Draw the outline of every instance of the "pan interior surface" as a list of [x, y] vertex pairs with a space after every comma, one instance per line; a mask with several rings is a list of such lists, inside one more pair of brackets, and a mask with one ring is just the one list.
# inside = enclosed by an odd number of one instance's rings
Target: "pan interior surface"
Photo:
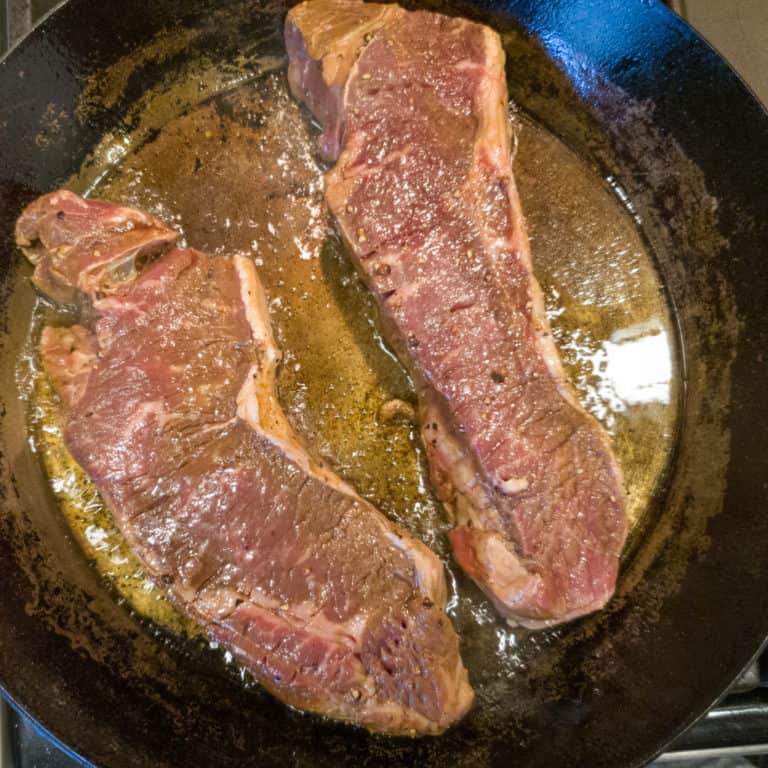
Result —
[[[605, 77], [584, 85], [536, 27], [559, 19], [542, 19], [533, 4], [518, 3], [508, 12], [459, 3], [434, 9], [481, 19], [500, 30], [505, 45], [517, 143], [516, 175], [530, 230], [534, 263], [563, 359], [584, 404], [608, 429], [625, 472], [631, 532], [616, 598], [606, 611], [565, 627], [537, 634], [507, 627], [451, 560], [445, 534], [449, 524], [433, 495], [414, 425], [382, 421], [379, 410], [388, 399], [414, 400], [411, 382], [379, 337], [375, 309], [348, 262], [323, 205], [320, 167], [313, 150], [314, 128], [286, 91], [281, 33], [283, 6], [187, 8], [162, 1], [143, 24], [129, 22], [120, 51], [96, 40], [90, 64], [79, 63], [74, 0], [34, 35], [77, 59], [76, 87], [25, 119], [35, 128], [27, 139], [16, 135], [15, 186], [2, 179], [6, 333], [3, 439], [8, 512], [0, 529], [0, 568], [9, 575], [8, 613], [16, 636], [0, 638], [0, 677], [12, 694], [57, 735], [100, 765], [238, 764], [490, 764], [513, 757], [529, 764], [639, 765], [716, 697], [750, 654], [737, 643], [696, 692], [689, 664], [704, 658], [701, 641], [711, 630], [710, 618], [742, 610], [754, 597], [751, 589], [728, 605], [728, 589], [758, 579], [732, 552], [768, 543], [768, 532], [751, 522], [749, 491], [729, 508], [729, 462], [739, 426], [729, 421], [747, 308], [735, 302], [739, 276], [726, 270], [720, 257], [736, 243], [726, 235], [727, 203], [652, 106]], [[294, 712], [275, 702], [197, 628], [177, 613], [141, 571], [96, 493], [62, 446], [56, 402], [34, 352], [43, 322], [70, 323], [74, 317], [35, 297], [11, 239], [13, 218], [32, 196], [62, 184], [82, 194], [143, 207], [179, 230], [188, 245], [217, 254], [247, 254], [253, 259], [267, 290], [273, 324], [285, 357], [279, 380], [281, 400], [310, 447], [388, 515], [416, 533], [446, 561], [451, 592], [450, 609], [478, 701], [464, 722], [439, 739], [391, 740]], [[46, 74], [33, 35], [0, 76], [16, 81]], [[667, 712], [625, 725], [627, 712], [644, 717], [660, 685], [672, 686]], [[9, 672], [22, 637], [39, 672]], [[57, 695], [45, 697], [51, 675], [58, 676]], [[747, 629], [756, 638], [764, 629], [758, 616]], [[73, 725], [72, 711], [92, 729]]]
[[[393, 519], [420, 535], [449, 565], [453, 590], [451, 609], [464, 638], [486, 625], [478, 667], [496, 655], [499, 672], [520, 662], [514, 650], [529, 633], [509, 630], [451, 561], [446, 536], [449, 523], [431, 489], [415, 424], [382, 420], [382, 406], [393, 398], [416, 403], [412, 383], [379, 336], [375, 309], [345, 255], [323, 204], [321, 168], [314, 159], [313, 133], [304, 114], [290, 97], [283, 71], [276, 70], [209, 99], [165, 124], [154, 137], [105, 172], [92, 165], [69, 185], [94, 197], [143, 208], [175, 225], [188, 244], [216, 254], [250, 254], [264, 282], [284, 360], [279, 376], [280, 395], [287, 413], [312, 450]], [[674, 326], [658, 274], [629, 213], [600, 178], [548, 132], [529, 119], [517, 118], [517, 179], [527, 210], [539, 278], [542, 282], [553, 329], [581, 399], [612, 435], [626, 478], [630, 529], [642, 531], [672, 451], [677, 423], [680, 385]], [[63, 446], [57, 402], [35, 351], [43, 323], [62, 321], [47, 301], [38, 300], [28, 354], [19, 361], [28, 378], [31, 438], [72, 530], [88, 556], [136, 611], [166, 626], [197, 634], [143, 573], [99, 497]], [[98, 148], [97, 157], [114, 153], [114, 144]]]

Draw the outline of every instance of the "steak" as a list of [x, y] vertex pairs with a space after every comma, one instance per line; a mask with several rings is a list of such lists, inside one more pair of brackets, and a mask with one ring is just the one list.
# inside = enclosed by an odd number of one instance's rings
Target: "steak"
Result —
[[[309, 453], [289, 425], [277, 399], [276, 370], [281, 356], [273, 341], [264, 294], [252, 263], [244, 257], [211, 257], [192, 249], [174, 247], [175, 233], [145, 213], [91, 201], [60, 190], [34, 201], [19, 218], [16, 240], [37, 264], [34, 281], [57, 296], [75, 297], [84, 304], [82, 325], [44, 328], [41, 344], [42, 360], [63, 404], [65, 445], [98, 488], [125, 537], [151, 577], [177, 605], [234, 654], [270, 692], [288, 704], [389, 733], [440, 733], [463, 715], [473, 700], [453, 627], [445, 614], [446, 589], [442, 564], [428, 548], [388, 520]], [[151, 252], [156, 258], [142, 269], [137, 262]]]
[[285, 30], [291, 90], [309, 107], [323, 128], [319, 146], [327, 159], [338, 161], [325, 178], [325, 197], [361, 275], [377, 299], [386, 336], [416, 382], [420, 406], [421, 434], [428, 453], [433, 484], [455, 519], [451, 539], [456, 559], [511, 622], [534, 628], [564, 622], [602, 607], [613, 593], [626, 530], [622, 476], [605, 431], [580, 405], [564, 374], [545, 314], [542, 294], [533, 273], [525, 225], [512, 172], [504, 56], [498, 35], [487, 27], [463, 19], [354, 0], [308, 0], [289, 11]]

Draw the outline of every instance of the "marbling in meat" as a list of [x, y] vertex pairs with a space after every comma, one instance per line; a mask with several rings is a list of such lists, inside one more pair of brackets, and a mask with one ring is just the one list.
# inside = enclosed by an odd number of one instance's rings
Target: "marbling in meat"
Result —
[[[101, 492], [122, 532], [150, 575], [176, 603], [238, 657], [273, 694], [292, 705], [389, 733], [439, 733], [465, 714], [473, 698], [452, 625], [444, 613], [446, 594], [442, 564], [429, 549], [385, 518], [328, 469], [312, 459], [287, 422], [277, 399], [275, 377], [280, 355], [273, 340], [264, 295], [252, 263], [244, 257], [215, 257], [174, 245], [175, 233], [145, 213], [80, 198], [63, 190], [39, 198], [24, 211], [17, 225], [17, 242], [37, 264], [36, 282], [44, 291], [84, 302], [83, 323], [69, 327], [45, 327], [41, 343], [43, 362], [63, 402], [65, 444]], [[142, 269], [135, 258], [149, 251], [158, 258]]]
[[563, 372], [544, 311], [541, 291], [533, 274], [525, 224], [512, 174], [504, 56], [498, 35], [486, 26], [437, 14], [351, 0], [307, 0], [289, 11], [285, 31], [291, 88], [322, 124], [321, 149], [336, 165], [326, 176], [326, 199], [361, 274], [377, 298], [388, 339], [417, 381], [423, 439], [428, 452], [434, 485], [456, 519], [451, 536], [456, 559], [510, 620], [533, 628], [562, 622], [601, 608], [614, 591], [626, 526], [621, 473], [604, 430], [579, 404]]

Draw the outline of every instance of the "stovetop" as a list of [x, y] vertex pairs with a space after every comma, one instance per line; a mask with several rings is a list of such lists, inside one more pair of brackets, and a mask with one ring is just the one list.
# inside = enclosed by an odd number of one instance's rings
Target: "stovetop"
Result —
[[[750, 667], [719, 704], [672, 744], [669, 750], [652, 765], [674, 765], [683, 768], [738, 768], [749, 766], [768, 767], [768, 651]], [[724, 55], [763, 102], [768, 105], [768, 0], [666, 0], [667, 4], [690, 23]], [[74, 768], [84, 764], [56, 746], [30, 718], [0, 701], [0, 768]], [[0, 54], [29, 31], [34, 23], [57, 4], [59, 0], [0, 0]]]

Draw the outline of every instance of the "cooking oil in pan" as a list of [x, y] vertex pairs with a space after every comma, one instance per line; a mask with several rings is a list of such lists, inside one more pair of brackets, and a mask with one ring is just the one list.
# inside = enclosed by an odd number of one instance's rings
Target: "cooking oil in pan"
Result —
[[[284, 358], [279, 377], [280, 396], [287, 413], [310, 447], [389, 516], [415, 532], [447, 561], [453, 594], [449, 608], [460, 630], [469, 662], [476, 653], [485, 660], [474, 684], [502, 678], [520, 665], [520, 638], [500, 622], [482, 595], [452, 566], [446, 540], [447, 521], [429, 486], [427, 470], [414, 425], [382, 418], [382, 405], [393, 399], [415, 402], [411, 381], [379, 336], [375, 309], [332, 230], [323, 201], [322, 172], [313, 152], [313, 128], [289, 96], [283, 74], [272, 73], [205, 102], [166, 123], [149, 142], [125, 154], [126, 138], [119, 138], [122, 160], [107, 173], [92, 167], [71, 185], [79, 192], [147, 209], [179, 230], [189, 245], [217, 254], [247, 254], [254, 260], [268, 295], [271, 317]], [[650, 499], [661, 481], [674, 440], [678, 403], [678, 373], [672, 324], [660, 280], [632, 219], [599, 177], [542, 127], [524, 119], [518, 123], [517, 180], [528, 223], [535, 268], [545, 294], [547, 310], [566, 367], [585, 407], [606, 426], [624, 470], [630, 526], [640, 532]], [[94, 563], [138, 612], [170, 628], [194, 631], [145, 576], [97, 496], [62, 444], [56, 405], [44, 376], [35, 380], [32, 433], [55, 492], [74, 531]], [[110, 156], [107, 146], [98, 148], [97, 157]]]
[[679, 364], [674, 325], [659, 275], [623, 200], [548, 131], [523, 118], [518, 135], [519, 143], [515, 161], [516, 179], [526, 215], [535, 269], [546, 298], [546, 307], [565, 367], [579, 394], [582, 404], [600, 420], [610, 435], [624, 472], [630, 532], [638, 528], [656, 487], [660, 484], [675, 442], [679, 392]]
[[71, 456], [64, 446], [56, 397], [46, 376], [39, 372], [34, 378], [32, 396], [34, 403], [30, 418], [30, 434], [41, 457], [63, 515], [97, 569], [112, 580], [120, 594], [129, 599], [133, 609], [174, 631], [183, 631], [190, 635], [202, 633], [197, 626], [176, 610], [165, 597], [144, 574], [140, 565], [131, 552], [127, 543], [117, 529], [97, 490]]

